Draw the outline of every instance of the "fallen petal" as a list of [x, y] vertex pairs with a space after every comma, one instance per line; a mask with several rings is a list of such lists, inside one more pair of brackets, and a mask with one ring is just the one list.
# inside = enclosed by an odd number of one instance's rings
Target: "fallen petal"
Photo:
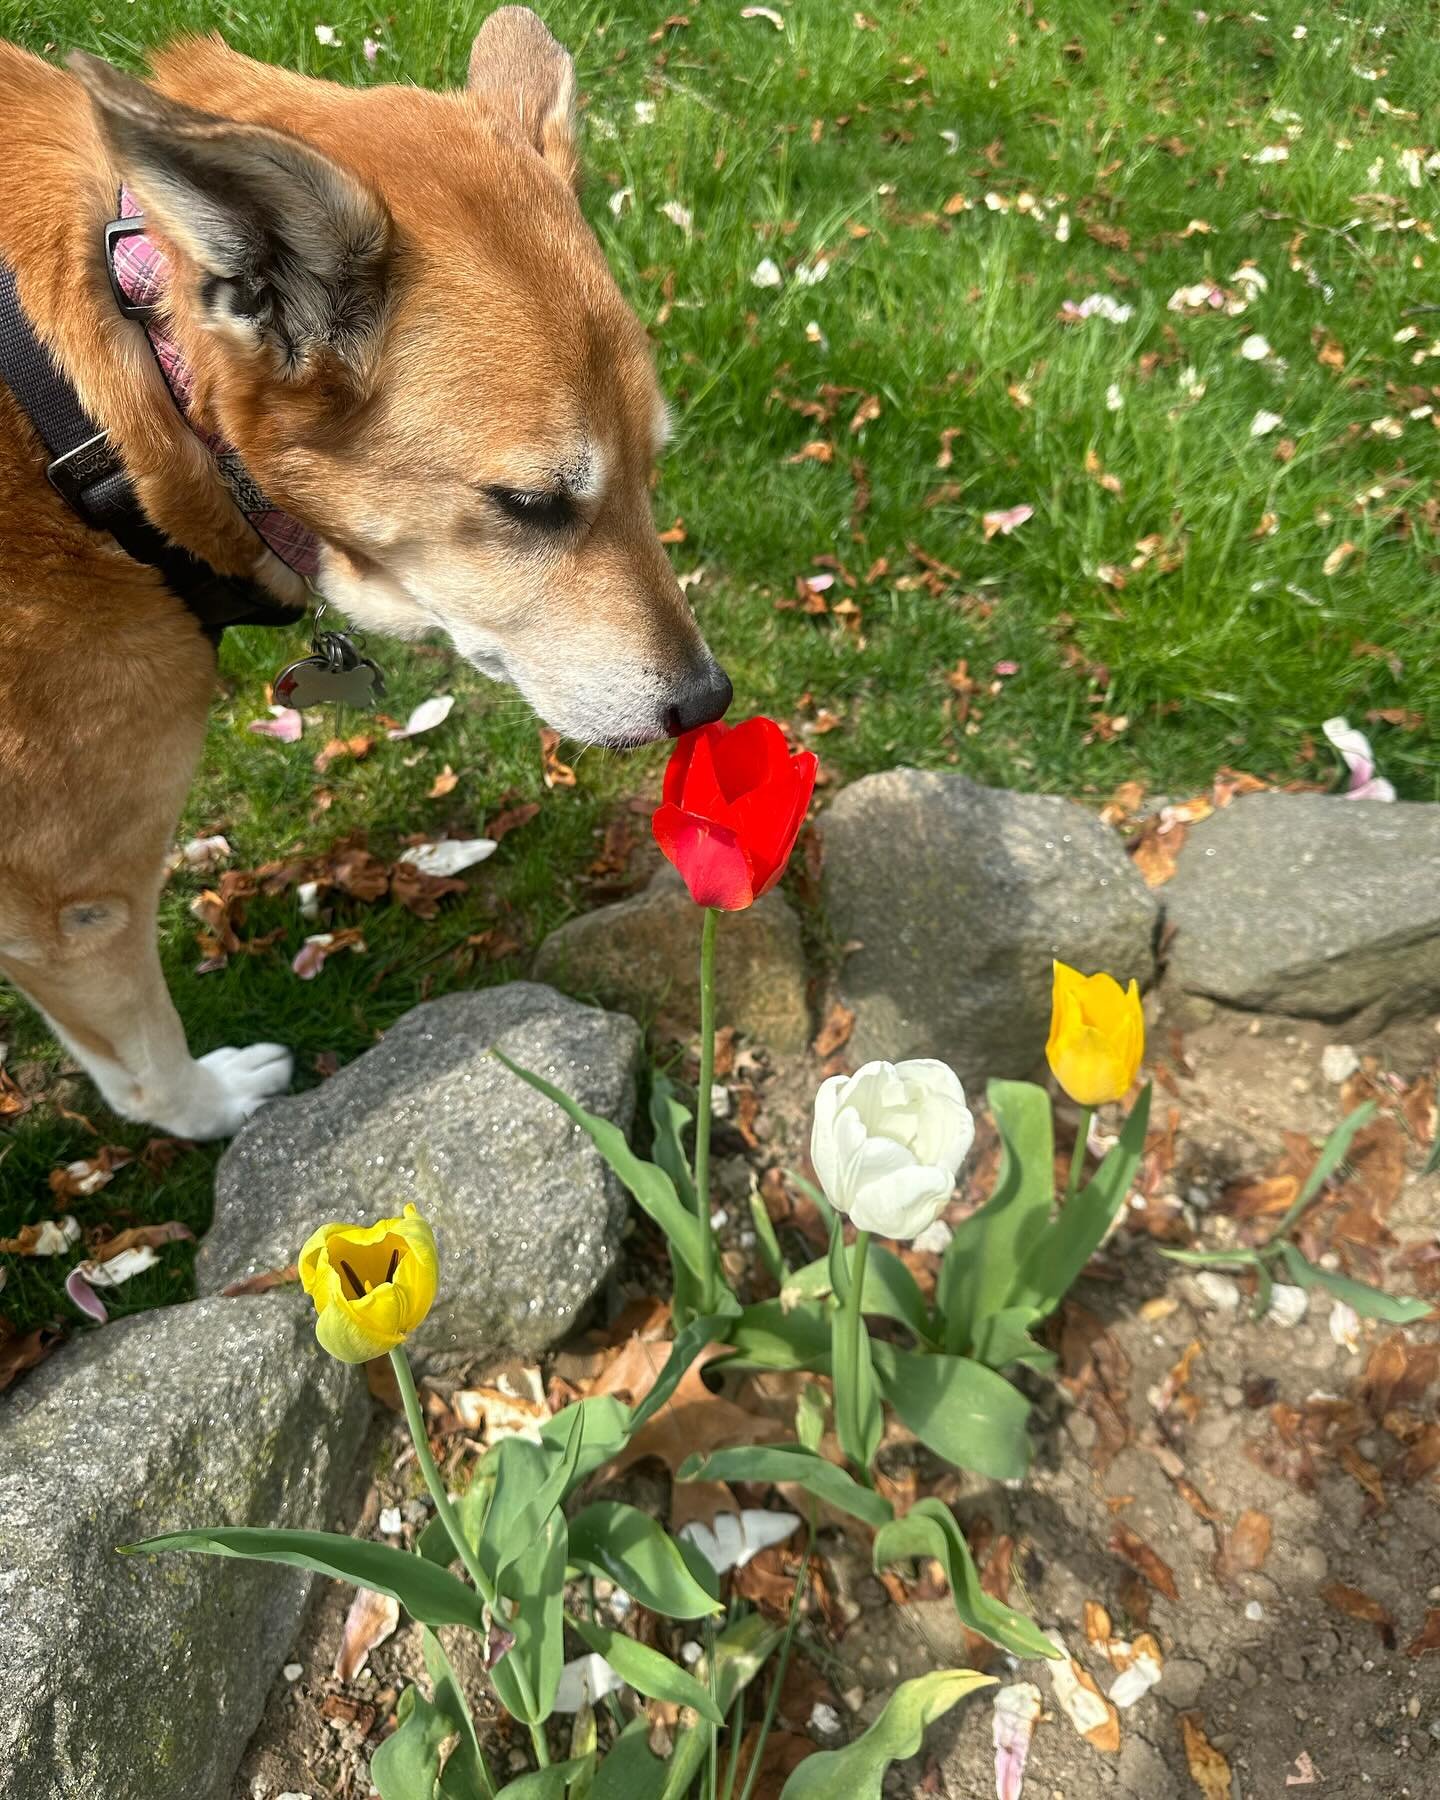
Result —
[[443, 877], [453, 876], [462, 870], [488, 858], [498, 848], [496, 839], [478, 838], [470, 840], [448, 839], [408, 847], [399, 860], [409, 864], [422, 874]]
[[298, 741], [303, 733], [303, 717], [297, 709], [273, 704], [270, 709], [272, 718], [249, 721], [248, 730], [253, 733], [273, 738], [286, 743]]
[[1038, 1688], [1031, 1682], [1018, 1682], [995, 1690], [992, 1727], [995, 1752], [995, 1781], [997, 1800], [1021, 1800], [1023, 1776], [1035, 1725], [1042, 1711], [1042, 1699]]
[[157, 1251], [148, 1243], [123, 1250], [105, 1261], [91, 1260], [80, 1263], [77, 1268], [91, 1287], [112, 1287], [120, 1285], [157, 1264], [160, 1260]]
[[352, 1681], [364, 1666], [369, 1652], [390, 1637], [398, 1627], [400, 1606], [393, 1596], [362, 1587], [357, 1591], [347, 1614], [333, 1672], [342, 1681]]
[[419, 704], [411, 713], [404, 726], [391, 729], [387, 734], [391, 741], [407, 739], [435, 728], [447, 718], [454, 704], [454, 696], [447, 694], [435, 695]]
[[104, 1304], [90, 1287], [84, 1272], [85, 1265], [81, 1264], [72, 1269], [66, 1280], [65, 1287], [67, 1295], [77, 1308], [98, 1323], [108, 1322], [108, 1312]]
[[712, 1526], [696, 1519], [681, 1527], [678, 1535], [695, 1546], [718, 1574], [743, 1567], [762, 1550], [785, 1541], [798, 1529], [802, 1521], [794, 1513], [747, 1509], [739, 1513], [725, 1512], [716, 1515]]
[[623, 1686], [623, 1682], [601, 1655], [592, 1652], [563, 1665], [553, 1704], [555, 1712], [573, 1714]]
[[1023, 503], [1002, 510], [985, 512], [982, 517], [982, 527], [987, 542], [997, 534], [1007, 536], [1033, 517], [1033, 507]]

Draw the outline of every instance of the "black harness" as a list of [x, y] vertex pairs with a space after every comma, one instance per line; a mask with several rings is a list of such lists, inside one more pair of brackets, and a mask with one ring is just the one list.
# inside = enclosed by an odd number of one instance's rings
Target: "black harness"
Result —
[[[86, 413], [71, 382], [35, 333], [20, 304], [14, 270], [0, 258], [0, 376], [30, 421], [48, 457], [45, 473], [54, 488], [87, 526], [110, 534], [132, 558], [155, 569], [172, 592], [195, 617], [207, 637], [216, 645], [227, 625], [296, 625], [304, 615], [280, 604], [253, 580], [223, 575], [166, 538], [146, 517], [121, 461], [106, 435]], [[106, 226], [106, 267], [111, 269], [110, 240], [117, 232], [135, 228], [136, 221], [123, 218]], [[116, 303], [127, 318], [143, 318], [149, 309], [132, 306], [117, 290]]]

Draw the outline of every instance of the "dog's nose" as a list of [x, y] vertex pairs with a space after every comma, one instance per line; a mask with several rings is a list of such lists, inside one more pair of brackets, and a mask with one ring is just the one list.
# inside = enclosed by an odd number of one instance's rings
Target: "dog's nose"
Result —
[[718, 663], [710, 660], [681, 684], [672, 703], [666, 707], [662, 717], [667, 736], [674, 737], [720, 719], [728, 708], [733, 697], [733, 684]]

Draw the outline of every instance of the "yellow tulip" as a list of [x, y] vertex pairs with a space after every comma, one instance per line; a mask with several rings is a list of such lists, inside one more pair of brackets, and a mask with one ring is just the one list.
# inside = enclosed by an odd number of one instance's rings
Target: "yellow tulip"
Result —
[[1139, 991], [1134, 979], [1124, 990], [1112, 976], [1103, 972], [1088, 977], [1057, 960], [1053, 966], [1052, 1019], [1046, 1053], [1050, 1068], [1064, 1091], [1081, 1106], [1092, 1107], [1122, 1099], [1136, 1077], [1144, 1052], [1144, 1019]]
[[320, 1227], [304, 1244], [298, 1266], [302, 1286], [317, 1308], [316, 1338], [327, 1353], [346, 1363], [360, 1363], [385, 1354], [401, 1343], [424, 1319], [433, 1304], [438, 1284], [438, 1259], [431, 1227], [409, 1204], [402, 1219], [383, 1219], [372, 1225], [333, 1224]]

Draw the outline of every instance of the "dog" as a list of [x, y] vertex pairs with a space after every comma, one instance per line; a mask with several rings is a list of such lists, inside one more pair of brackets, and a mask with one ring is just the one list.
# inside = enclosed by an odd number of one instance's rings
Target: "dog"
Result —
[[[479, 671], [510, 683], [563, 735], [612, 746], [633, 746], [719, 719], [732, 694], [678, 587], [652, 521], [648, 482], [668, 426], [646, 333], [623, 300], [578, 204], [574, 64], [530, 10], [504, 6], [483, 22], [462, 91], [344, 87], [254, 62], [212, 38], [180, 41], [156, 57], [149, 83], [77, 52], [66, 71], [0, 43], [0, 133], [10, 170], [0, 247], [25, 316], [118, 461], [149, 526], [219, 578], [239, 578], [301, 617], [309, 583], [262, 525], [287, 520], [313, 548], [317, 589], [360, 627], [405, 639], [440, 628]], [[227, 1136], [291, 1078], [290, 1053], [267, 1043], [191, 1057], [157, 958], [156, 903], [215, 682], [212, 642], [164, 574], [67, 506], [26, 409], [0, 382], [0, 972], [38, 1007], [116, 1113], [194, 1140]], [[103, 244], [120, 195], [164, 281], [148, 324], [125, 307]], [[237, 462], [265, 517], [237, 501]]]

